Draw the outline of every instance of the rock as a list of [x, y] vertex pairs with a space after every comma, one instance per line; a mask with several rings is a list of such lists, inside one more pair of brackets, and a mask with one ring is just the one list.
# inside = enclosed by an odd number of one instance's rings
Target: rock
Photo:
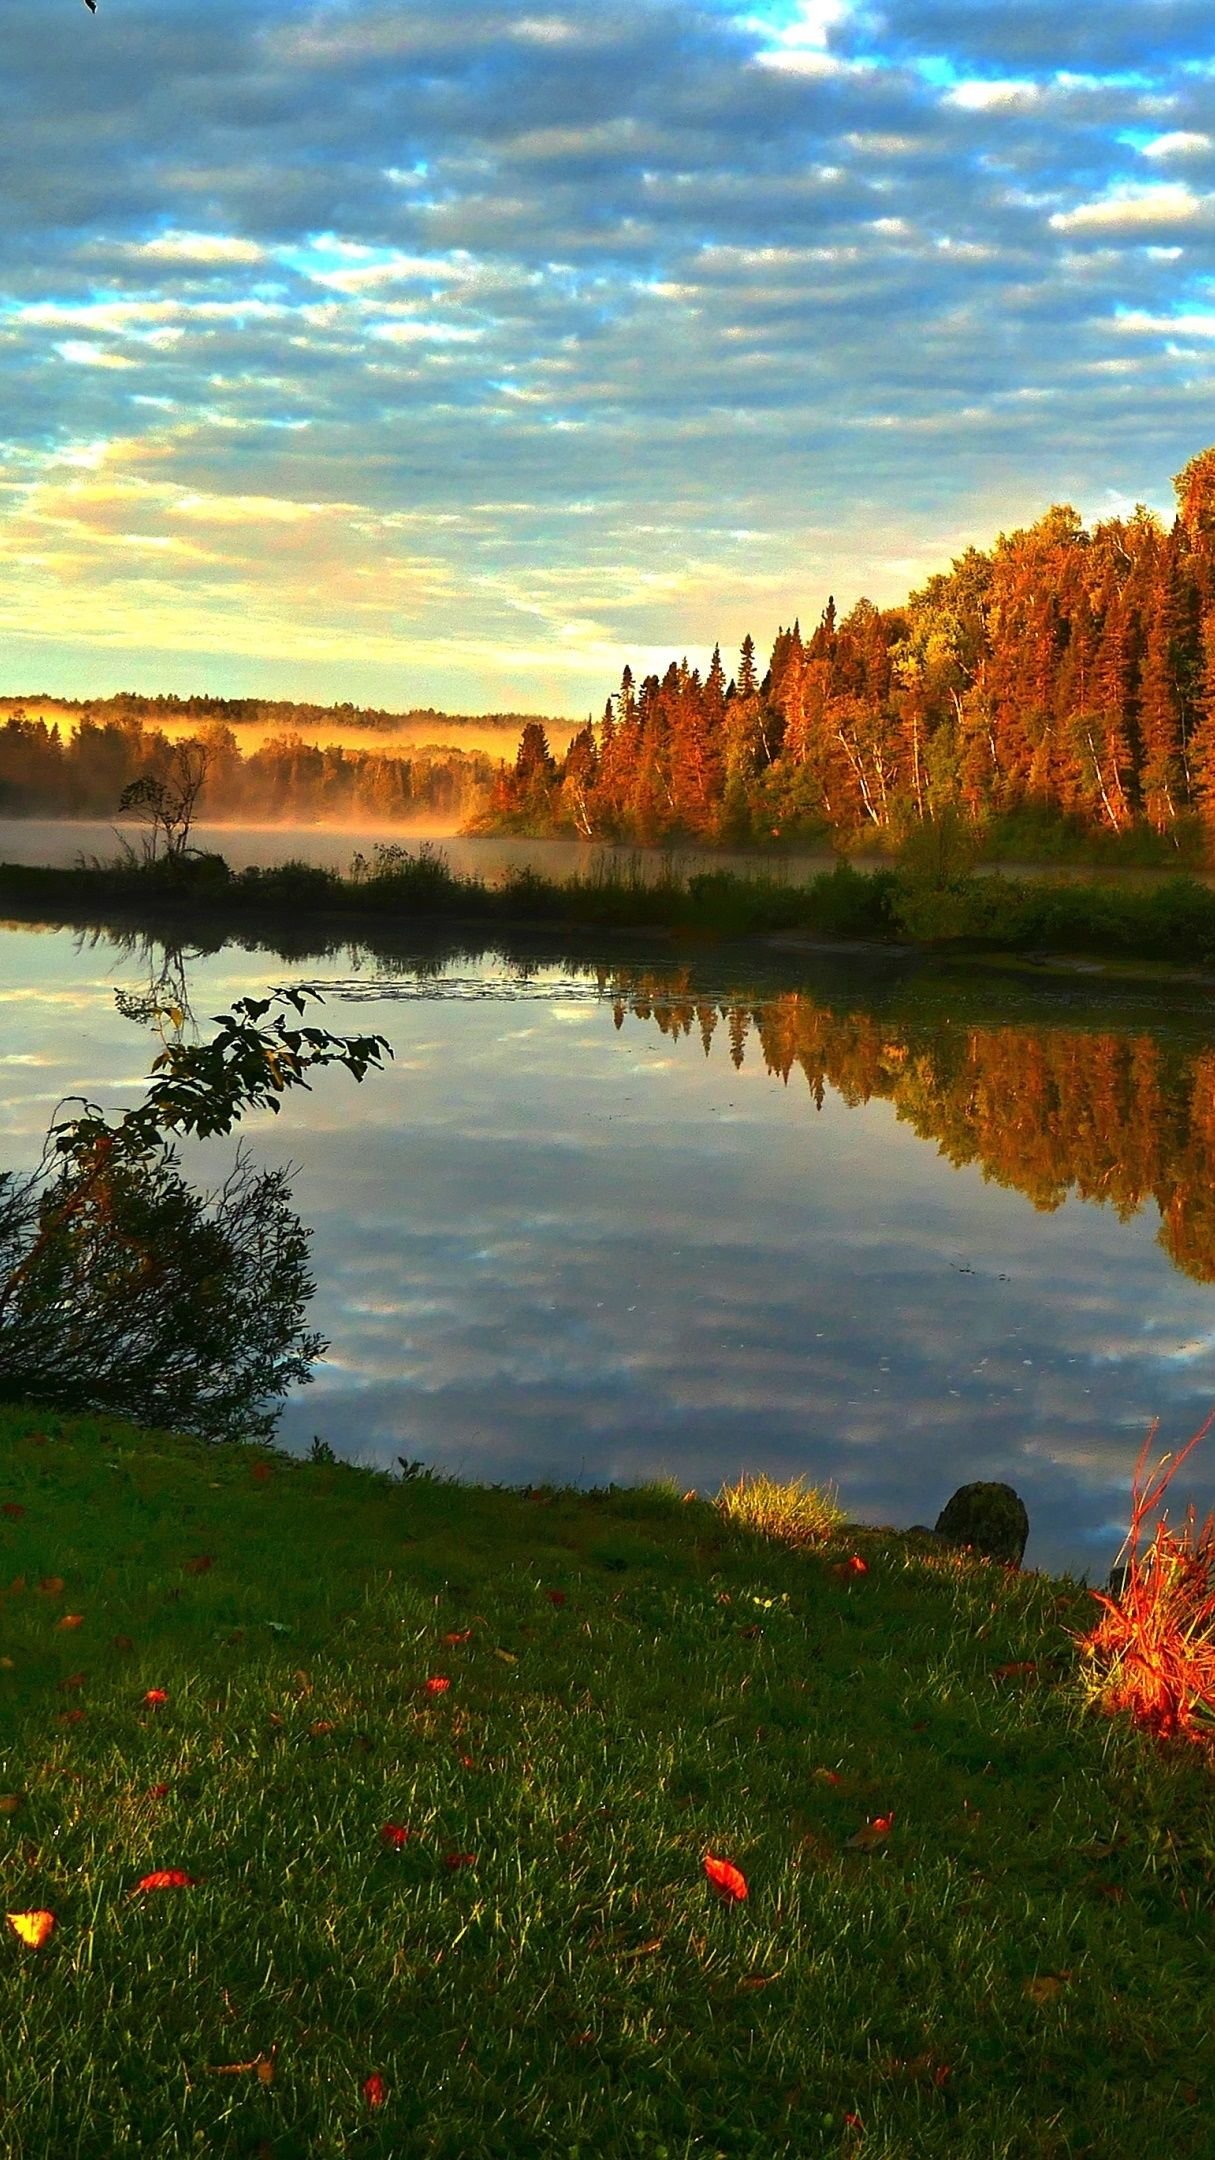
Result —
[[960, 1487], [947, 1502], [936, 1522], [936, 1533], [951, 1544], [970, 1548], [987, 1558], [1020, 1566], [1030, 1529], [1025, 1505], [1012, 1487], [1004, 1483], [976, 1482]]

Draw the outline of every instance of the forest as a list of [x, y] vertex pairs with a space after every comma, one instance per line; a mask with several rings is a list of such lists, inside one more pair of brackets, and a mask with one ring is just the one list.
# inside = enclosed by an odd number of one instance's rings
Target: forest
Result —
[[[421, 746], [404, 752], [308, 743], [295, 731], [271, 738], [245, 756], [232, 726], [212, 719], [197, 730], [206, 775], [199, 800], [199, 815], [217, 821], [358, 822], [371, 818], [386, 824], [422, 817], [457, 826], [484, 801], [495, 771], [495, 762], [480, 751]], [[14, 714], [0, 729], [0, 816], [113, 817], [123, 790], [146, 774], [167, 781], [174, 769], [176, 747], [161, 729], [145, 727], [138, 718], [81, 719], [73, 732], [63, 734], [56, 722]]]
[[815, 628], [779, 628], [763, 673], [750, 634], [728, 681], [718, 647], [705, 677], [683, 660], [637, 682], [627, 667], [598, 724], [588, 721], [558, 762], [538, 721], [524, 726], [515, 763], [496, 779], [489, 818], [500, 829], [576, 832], [590, 838], [742, 845], [830, 836], [884, 842], [950, 808], [977, 828], [1017, 825], [1125, 838], [1137, 831], [1191, 847], [1215, 826], [1215, 447], [1197, 454], [1174, 480], [1178, 513], [1169, 527], [1144, 506], [1086, 527], [1072, 507], [1055, 505], [1032, 526], [1001, 535], [988, 551], [971, 548], [897, 607], [882, 610], [863, 597], [841, 618], [830, 598]]

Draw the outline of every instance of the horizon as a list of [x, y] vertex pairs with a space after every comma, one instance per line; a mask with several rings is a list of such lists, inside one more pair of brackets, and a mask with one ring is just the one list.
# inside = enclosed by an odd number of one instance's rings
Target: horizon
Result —
[[202, 16], [183, 0], [102, 0], [98, 12], [13, 0], [5, 36], [13, 95], [0, 162], [9, 201], [0, 354], [9, 420], [0, 447], [0, 609], [9, 672], [67, 700], [159, 691], [469, 713], [517, 709], [575, 722], [601, 709], [627, 661], [639, 678], [683, 654], [704, 672], [711, 651], [862, 596], [888, 608], [961, 553], [1068, 501], [1087, 523], [1145, 505], [1168, 518], [1171, 477], [1210, 435], [1215, 159], [1209, 17], [1190, 0], [1113, 5], [1081, 25], [1032, 0], [1006, 11], [964, 0], [895, 0], [880, 13], [845, 0], [761, 0], [747, 12], [710, 0], [627, 0], [608, 17], [579, 0], [544, 11], [327, 0], [288, 19], [274, 0], [217, 0]]

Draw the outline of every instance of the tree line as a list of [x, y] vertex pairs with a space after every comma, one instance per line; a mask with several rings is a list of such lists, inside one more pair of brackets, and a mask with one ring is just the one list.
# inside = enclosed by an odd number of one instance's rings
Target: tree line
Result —
[[[292, 731], [244, 755], [232, 727], [214, 720], [201, 726], [195, 738], [206, 771], [196, 806], [198, 817], [218, 821], [360, 821], [371, 817], [388, 824], [426, 815], [460, 824], [484, 804], [495, 770], [494, 761], [481, 752], [424, 747], [403, 753], [309, 743]], [[73, 732], [64, 735], [57, 724], [16, 714], [0, 727], [0, 816], [110, 817], [122, 796], [141, 781], [168, 783], [175, 770], [180, 745], [136, 719], [82, 720]]]
[[627, 666], [598, 723], [589, 720], [558, 762], [538, 721], [524, 726], [514, 767], [501, 770], [493, 791], [491, 817], [500, 826], [650, 842], [674, 838], [729, 844], [832, 835], [896, 835], [950, 808], [976, 826], [1029, 813], [1115, 836], [1140, 827], [1168, 837], [1215, 825], [1215, 447], [1194, 457], [1174, 481], [1178, 514], [1169, 526], [1143, 506], [1085, 527], [1073, 507], [1056, 505], [1034, 524], [967, 552], [897, 607], [880, 609], [864, 597], [842, 618], [829, 598], [815, 628], [779, 628], [763, 673], [749, 634], [728, 681], [718, 646], [704, 677], [684, 659], [637, 682]]

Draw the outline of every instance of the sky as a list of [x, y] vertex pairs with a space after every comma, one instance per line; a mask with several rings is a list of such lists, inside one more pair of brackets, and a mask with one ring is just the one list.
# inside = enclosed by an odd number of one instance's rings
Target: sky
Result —
[[682, 0], [390, 0], [97, 0], [5, 0], [0, 177], [0, 689], [77, 695], [129, 688], [580, 715], [600, 710], [627, 660], [638, 673], [738, 643], [862, 594], [889, 605], [957, 554], [1068, 500], [1088, 519], [1144, 502], [1169, 515], [1172, 473], [1215, 437], [1215, 30], [1198, 0], [1124, 0], [1067, 8], [1052, 0], [757, 0], [752, 9]]

